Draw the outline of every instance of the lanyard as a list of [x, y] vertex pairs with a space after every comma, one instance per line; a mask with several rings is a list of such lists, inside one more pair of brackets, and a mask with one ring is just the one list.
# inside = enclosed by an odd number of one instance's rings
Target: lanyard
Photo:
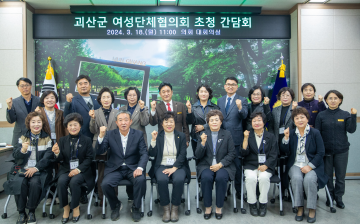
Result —
[[[79, 136], [79, 138], [75, 144], [71, 145], [70, 144], [71, 152], [71, 159], [74, 158], [74, 150], [75, 146], [77, 146], [78, 146], [78, 145], [80, 138]], [[77, 147], [76, 148], [76, 158], [78, 158], [78, 147]]]
[[215, 157], [216, 153], [217, 141], [215, 141], [215, 146], [213, 142], [213, 154]]
[[[168, 154], [169, 157], [168, 143], [167, 145], [166, 135], [165, 137], [165, 142]], [[175, 136], [174, 134], [173, 148], [173, 155], [174, 155], [175, 141]]]
[[[265, 154], [264, 148], [264, 144], [263, 140], [264, 136], [264, 131], [263, 133], [263, 137], [262, 135], [261, 143], [259, 143], [263, 145], [263, 154]], [[260, 148], [258, 148], [258, 154], [260, 154]]]
[[288, 111], [289, 110], [287, 110], [284, 117], [283, 118], [283, 124], [285, 127], [285, 121]]

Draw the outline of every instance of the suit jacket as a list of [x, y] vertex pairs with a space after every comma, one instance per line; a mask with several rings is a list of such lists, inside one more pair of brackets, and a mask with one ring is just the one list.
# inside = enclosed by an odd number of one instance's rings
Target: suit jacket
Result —
[[[231, 133], [235, 146], [238, 146], [242, 144], [243, 140], [243, 119], [246, 119], [248, 112], [248, 106], [247, 99], [236, 94], [233, 99], [230, 106], [228, 113], [226, 115], [225, 109], [226, 99], [229, 97], [226, 95], [218, 99], [217, 104], [220, 108], [220, 110], [222, 113], [224, 117], [223, 124], [222, 124], [224, 129], [227, 130]], [[236, 100], [238, 99], [242, 101], [242, 107], [241, 111], [239, 111], [237, 106], [236, 105]]]
[[[320, 189], [324, 187], [327, 184], [328, 178], [325, 174], [324, 169], [324, 163], [323, 158], [325, 154], [325, 147], [320, 132], [316, 129], [310, 127], [310, 131], [306, 137], [306, 142], [305, 147], [306, 155], [310, 162], [316, 167], [314, 170], [316, 173], [318, 180], [318, 185]], [[298, 143], [298, 138], [295, 132], [295, 129], [290, 131], [289, 143], [285, 145], [281, 142], [280, 146], [280, 150], [289, 155], [288, 162], [286, 166], [287, 172], [288, 172], [290, 168], [294, 165]]]
[[[25, 123], [25, 118], [27, 117], [28, 113], [23, 99], [21, 96], [14, 99], [13, 100], [12, 108], [8, 111], [6, 108], [6, 117], [7, 121], [11, 124], [15, 122], [15, 125], [13, 131], [12, 145], [14, 146], [18, 143], [18, 139], [27, 132], [28, 129], [26, 128]], [[32, 106], [31, 111], [33, 112], [39, 104], [40, 100], [39, 97], [32, 95]]]
[[[174, 134], [175, 144], [177, 151], [176, 160], [173, 166], [178, 168], [179, 169], [183, 169], [185, 170], [187, 179], [189, 180], [191, 179], [191, 175], [189, 165], [187, 159], [187, 152], [186, 137], [184, 133], [174, 130]], [[155, 161], [152, 166], [148, 174], [151, 178], [155, 177], [155, 174], [157, 170], [160, 166], [163, 158], [164, 144], [165, 135], [164, 131], [161, 131], [157, 137], [156, 142], [156, 146], [153, 148], [150, 144], [149, 150], [149, 154], [151, 157], [155, 157]]]
[[129, 133], [126, 149], [126, 153], [124, 155], [122, 143], [119, 129], [115, 129], [107, 132], [101, 144], [97, 144], [97, 155], [101, 155], [107, 152], [108, 158], [107, 162], [105, 163], [105, 167], [104, 176], [118, 169], [124, 162], [130, 170], [135, 170], [139, 167], [143, 168], [144, 173], [145, 172], [148, 159], [148, 154], [146, 145], [143, 136], [143, 132], [130, 128]]
[[[186, 138], [188, 142], [190, 141], [189, 130], [188, 123], [187, 125], [186, 118], [186, 112], [187, 110], [186, 105], [180, 102], [172, 101], [173, 105], [173, 111], [176, 115], [175, 130], [182, 132], [186, 135]], [[160, 133], [163, 129], [162, 125], [158, 123], [161, 121], [163, 114], [167, 111], [165, 103], [162, 100], [156, 107], [156, 112], [154, 116], [151, 115], [151, 111], [150, 114], [149, 121], [152, 126], [154, 126], [158, 124], [158, 132]]]
[[[234, 143], [230, 132], [226, 130], [220, 129], [218, 133], [218, 142], [216, 146], [216, 159], [217, 163], [222, 163], [224, 168], [228, 173], [231, 180], [234, 180], [235, 176], [236, 169], [234, 161], [236, 155]], [[204, 147], [201, 143], [201, 139], [198, 139], [199, 144], [197, 146], [195, 153], [196, 158], [199, 160], [196, 168], [197, 172], [197, 176], [199, 177], [204, 169], [208, 168], [212, 165], [213, 157], [213, 149], [212, 138], [210, 129], [205, 129], [205, 133], [207, 136], [207, 140]]]
[[[63, 111], [55, 108], [55, 128], [56, 138], [56, 142], [59, 142], [59, 139], [64, 136], [68, 135], [68, 132], [63, 123], [64, 121]], [[40, 107], [41, 113], [45, 118], [46, 123], [45, 124], [46, 128], [44, 129], [50, 131], [49, 133], [46, 133], [51, 137], [51, 131], [49, 122], [44, 108], [42, 107]]]
[[[268, 126], [268, 130], [269, 132], [274, 134], [277, 140], [279, 137], [280, 119], [284, 119], [280, 117], [282, 116], [281, 115], [282, 105], [274, 108], [273, 107], [272, 114], [272, 118], [269, 123]], [[289, 107], [288, 111], [285, 118], [285, 129], [289, 128], [291, 130], [296, 128], [294, 123], [292, 119], [291, 120], [292, 108], [292, 102]], [[278, 143], [279, 145], [281, 144], [279, 143]]]
[[266, 154], [266, 161], [264, 164], [269, 168], [265, 171], [275, 174], [275, 169], [277, 162], [278, 153], [278, 149], [277, 140], [273, 134], [268, 132], [264, 130], [263, 139], [258, 149], [257, 145], [254, 130], [251, 130], [249, 136], [248, 142], [248, 146], [245, 150], [242, 146], [242, 156], [244, 157], [243, 164], [244, 169], [249, 169], [253, 170], [257, 169], [259, 165], [258, 160], [259, 149], [261, 154]]
[[[145, 134], [143, 134], [146, 145], [147, 143], [147, 136], [145, 127], [149, 124], [149, 111], [148, 107], [145, 106], [143, 111], [141, 113], [139, 104], [138, 103], [131, 117], [132, 121], [132, 123], [130, 127], [133, 129], [142, 131]], [[127, 111], [128, 109], [128, 104], [120, 108], [120, 110], [124, 110]]]
[[319, 101], [314, 99], [314, 100], [309, 103], [306, 103], [304, 100], [299, 102], [298, 105], [299, 106], [306, 108], [310, 116], [310, 119], [308, 123], [314, 127], [315, 127], [315, 123], [317, 115], [321, 112], [327, 109], [325, 104], [324, 101], [320, 102]]
[[195, 133], [195, 125], [203, 125], [205, 130], [207, 127], [208, 129], [208, 125], [206, 122], [206, 114], [212, 110], [219, 110], [219, 107], [215, 104], [209, 101], [207, 106], [204, 108], [205, 114], [203, 112], [201, 106], [200, 101], [199, 101], [192, 105], [192, 113], [189, 114], [187, 109], [186, 111], [187, 115], [187, 123], [192, 125], [190, 136], [191, 136], [192, 140], [196, 140], [201, 137], [200, 136], [202, 132]]
[[[91, 133], [89, 127], [90, 119], [89, 112], [90, 110], [86, 103], [81, 95], [78, 95], [74, 96], [71, 103], [70, 103], [66, 101], [65, 105], [64, 116], [65, 118], [68, 114], [76, 112], [80, 114], [83, 118], [83, 124], [81, 128], [81, 133], [86, 136], [92, 139], [93, 137], [93, 133]], [[94, 106], [93, 109], [96, 110], [100, 108], [100, 104], [97, 101], [96, 97], [92, 95], [90, 95], [91, 98]]]
[[[91, 164], [94, 157], [93, 152], [92, 144], [92, 140], [88, 137], [80, 133], [80, 138], [77, 149], [78, 151], [79, 166], [77, 168], [81, 171], [79, 175], [83, 175], [87, 185], [87, 192], [90, 192], [93, 188], [95, 184], [95, 180], [96, 174], [92, 169]], [[71, 171], [70, 168], [71, 153], [70, 142], [70, 134], [61, 138], [58, 143], [60, 151], [59, 156], [54, 160], [57, 162], [62, 162], [59, 169], [58, 173], [54, 181], [58, 180], [58, 177], [65, 173], [69, 173]]]
[[101, 107], [99, 109], [95, 110], [95, 119], [91, 118], [91, 120], [89, 126], [91, 133], [95, 134], [94, 135], [93, 140], [93, 147], [95, 148], [99, 133], [100, 133], [100, 127], [105, 126], [106, 126], [108, 131], [113, 130], [118, 128], [115, 122], [116, 122], [116, 115], [118, 111], [117, 109], [112, 109], [109, 115], [108, 123], [107, 121], [106, 123], [106, 119], [103, 111]]

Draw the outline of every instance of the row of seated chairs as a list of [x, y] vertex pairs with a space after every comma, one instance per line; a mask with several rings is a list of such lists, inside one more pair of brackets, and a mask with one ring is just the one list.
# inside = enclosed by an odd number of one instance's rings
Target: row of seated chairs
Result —
[[[281, 160], [286, 160], [286, 157], [280, 157], [277, 162], [277, 175], [273, 175], [270, 180], [270, 183], [274, 184], [272, 199], [270, 201], [273, 205], [275, 202], [275, 194], [277, 188], [279, 191], [279, 204], [280, 216], [284, 215], [281, 187], [280, 172], [279, 174], [280, 168]], [[185, 211], [185, 215], [191, 215], [190, 202], [190, 191], [189, 186], [191, 180], [186, 179], [184, 183], [185, 184], [184, 191], [181, 202], [185, 203], [185, 186], [187, 192], [186, 196], [187, 200], [187, 210]], [[238, 212], [237, 206], [234, 180], [229, 180], [228, 189], [225, 196], [233, 195], [233, 212], [236, 213]], [[94, 206], [99, 206], [98, 195], [94, 192], [95, 187], [91, 192], [87, 192], [90, 196], [87, 208], [87, 219], [92, 219], [91, 208], [93, 198], [95, 198]], [[198, 214], [202, 213], [199, 203], [202, 199], [200, 190], [201, 182], [196, 176], [196, 210]], [[157, 190], [157, 186], [156, 178], [149, 179], [151, 184], [149, 212], [147, 214], [148, 218], [152, 216], [153, 206], [153, 190], [154, 186]], [[58, 191], [53, 192], [49, 189], [53, 186], [57, 187], [55, 182], [48, 189], [42, 206], [43, 212], [42, 216], [47, 218], [46, 205], [46, 200], [51, 194], [54, 198]], [[244, 207], [244, 201], [246, 201], [246, 193], [244, 189], [244, 182], [245, 178], [244, 175], [241, 181], [241, 188], [242, 192], [240, 201], [242, 214], [246, 214], [246, 210]], [[93, 172], [96, 176], [95, 181], [97, 184], [98, 176], [98, 172], [97, 167], [98, 163], [103, 163], [106, 161], [100, 160], [93, 160], [91, 167]], [[2, 215], [3, 219], [7, 218], [7, 208], [12, 196], [9, 195], [4, 206], [4, 212]], [[294, 201], [291, 186], [291, 180], [289, 186], [289, 192], [292, 203], [292, 211], [297, 214], [297, 210], [294, 206]], [[49, 218], [54, 220], [53, 208], [55, 200], [52, 200], [50, 207]], [[128, 180], [121, 180], [118, 186], [130, 186], [133, 184]], [[103, 200], [104, 201], [102, 209], [102, 218], [106, 219], [105, 198], [105, 194]], [[145, 194], [143, 197], [141, 208], [141, 217], [144, 217], [144, 208]], [[335, 213], [336, 211], [331, 200], [330, 201], [330, 209], [331, 213]], [[161, 200], [157, 191], [157, 199], [154, 200], [155, 204], [158, 204]], [[331, 199], [330, 192], [325, 185], [327, 196]], [[188, 162], [196, 157], [189, 157]], [[151, 158], [149, 160], [153, 163], [155, 159]], [[53, 177], [55, 177], [55, 170], [53, 170]], [[87, 188], [85, 182], [82, 187]], [[241, 161], [244, 158], [239, 157]], [[242, 166], [242, 171], [244, 174], [244, 170]], [[172, 180], [168, 183], [172, 184]], [[227, 200], [226, 196], [225, 200]]]

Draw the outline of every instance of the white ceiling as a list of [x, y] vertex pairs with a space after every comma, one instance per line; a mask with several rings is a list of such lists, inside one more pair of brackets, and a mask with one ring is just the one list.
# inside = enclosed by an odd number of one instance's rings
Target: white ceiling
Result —
[[[178, 0], [178, 5], [181, 6], [238, 6], [242, 4], [242, 6], [262, 6], [262, 10], [288, 10], [292, 8], [295, 4], [305, 2], [305, 0]], [[35, 9], [69, 9], [71, 5], [91, 5], [91, 1], [95, 6], [107, 5], [130, 6], [157, 6], [157, 0], [24, 0], [27, 2]], [[360, 0], [332, 0], [327, 4], [340, 3], [360, 3]]]

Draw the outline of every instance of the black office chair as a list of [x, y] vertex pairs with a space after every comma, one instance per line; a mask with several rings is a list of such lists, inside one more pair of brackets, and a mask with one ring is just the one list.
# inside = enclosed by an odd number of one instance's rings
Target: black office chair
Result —
[[[238, 212], [238, 209], [236, 204], [236, 200], [235, 185], [234, 180], [231, 180], [229, 177], [228, 187], [230, 183], [231, 188], [231, 192], [226, 191], [225, 194], [225, 199], [224, 199], [226, 202], [228, 193], [232, 193], [233, 197], [233, 212], [236, 213]], [[197, 213], [200, 214], [202, 213], [202, 209], [199, 206], [199, 201], [203, 200], [199, 190], [201, 187], [201, 179], [198, 179], [197, 174], [196, 177], [196, 197], [195, 195], [197, 206]], [[195, 160], [198, 158], [194, 157], [192, 158]]]
[[[273, 175], [270, 179], [270, 183], [273, 184], [274, 184], [273, 195], [271, 200], [270, 201], [272, 204], [275, 203], [275, 198], [276, 186], [279, 190], [279, 194], [280, 210], [280, 216], [284, 216], [283, 206], [282, 199], [281, 184], [280, 173], [278, 172], [276, 172], [277, 175]], [[244, 183], [245, 174], [244, 176], [244, 169], [242, 165], [242, 169], [243, 177], [241, 180], [241, 191], [243, 192], [241, 195], [241, 212], [242, 214], [246, 214], [246, 210], [244, 207]], [[278, 158], [277, 161], [277, 168], [279, 172], [280, 169], [280, 160], [284, 158]], [[239, 156], [240, 161], [241, 159], [241, 164], [243, 164], [244, 157]]]
[[[9, 203], [11, 199], [11, 196], [13, 195], [8, 195], [7, 199], [4, 206], [4, 212], [1, 217], [3, 218], [1, 219], [6, 219], [7, 217], [7, 208]], [[49, 194], [50, 190], [50, 189], [52, 185], [50, 185], [47, 190], [47, 192], [44, 200], [43, 207], [43, 212], [42, 217], [47, 217], [46, 208], [46, 200]], [[53, 168], [53, 172], [52, 175], [53, 175], [52, 179], [56, 178], [55, 177], [55, 171]], [[5, 161], [8, 162], [13, 162], [14, 164], [15, 160], [11, 160], [9, 161]]]
[[[98, 197], [96, 193], [94, 193], [95, 187], [94, 187], [90, 193], [90, 199], [88, 203], [87, 214], [87, 219], [92, 219], [92, 215], [90, 211], [94, 194], [96, 195], [95, 198], [95, 207], [98, 203]], [[93, 173], [96, 175], [95, 180], [95, 185], [97, 184], [98, 176], [98, 170], [97, 168], [98, 160], [93, 160], [91, 164], [91, 168]], [[53, 213], [53, 207], [55, 200], [52, 200], [52, 202], [50, 206], [50, 211], [49, 218], [54, 220], [55, 216]], [[87, 184], [85, 183], [84, 183], [80, 186], [86, 188], [87, 188]], [[55, 196], [57, 193], [57, 188], [54, 193]], [[68, 194], [71, 195], [70, 191]]]
[[[149, 181], [151, 181], [150, 202], [150, 209], [148, 213], [147, 212], [148, 217], [151, 217], [152, 215], [152, 209], [153, 193], [153, 189], [154, 185], [157, 189], [157, 182], [156, 178], [153, 178]], [[187, 215], [187, 216], [191, 214], [190, 207], [190, 192], [189, 185], [191, 180], [187, 178], [186, 178], [184, 182], [184, 183], [187, 187], [187, 202], [188, 202], [187, 206], [188, 210], [185, 211], [185, 215]], [[159, 203], [161, 199], [159, 198], [158, 189], [157, 190], [157, 199], [154, 200], [155, 204], [157, 204]], [[181, 203], [183, 203], [185, 202], [185, 198], [184, 197], [185, 193], [184, 191], [182, 196]], [[186, 159], [189, 161], [193, 160], [192, 159], [192, 157], [190, 157]], [[149, 161], [154, 162], [154, 160], [153, 158], [149, 158]], [[170, 179], [168, 184], [172, 184], [172, 179]], [[185, 192], [185, 187], [184, 186], [184, 190]]]
[[[336, 209], [333, 206], [333, 201], [329, 191], [327, 185], [325, 185], [325, 190], [330, 202], [330, 212], [332, 213], [336, 213]], [[299, 209], [295, 208], [294, 204], [294, 200], [291, 186], [291, 181], [289, 181], [289, 191], [292, 203], [292, 207], [293, 213], [297, 213]], [[331, 156], [329, 155], [324, 155], [327, 156]], [[320, 198], [317, 195], [318, 199]]]

